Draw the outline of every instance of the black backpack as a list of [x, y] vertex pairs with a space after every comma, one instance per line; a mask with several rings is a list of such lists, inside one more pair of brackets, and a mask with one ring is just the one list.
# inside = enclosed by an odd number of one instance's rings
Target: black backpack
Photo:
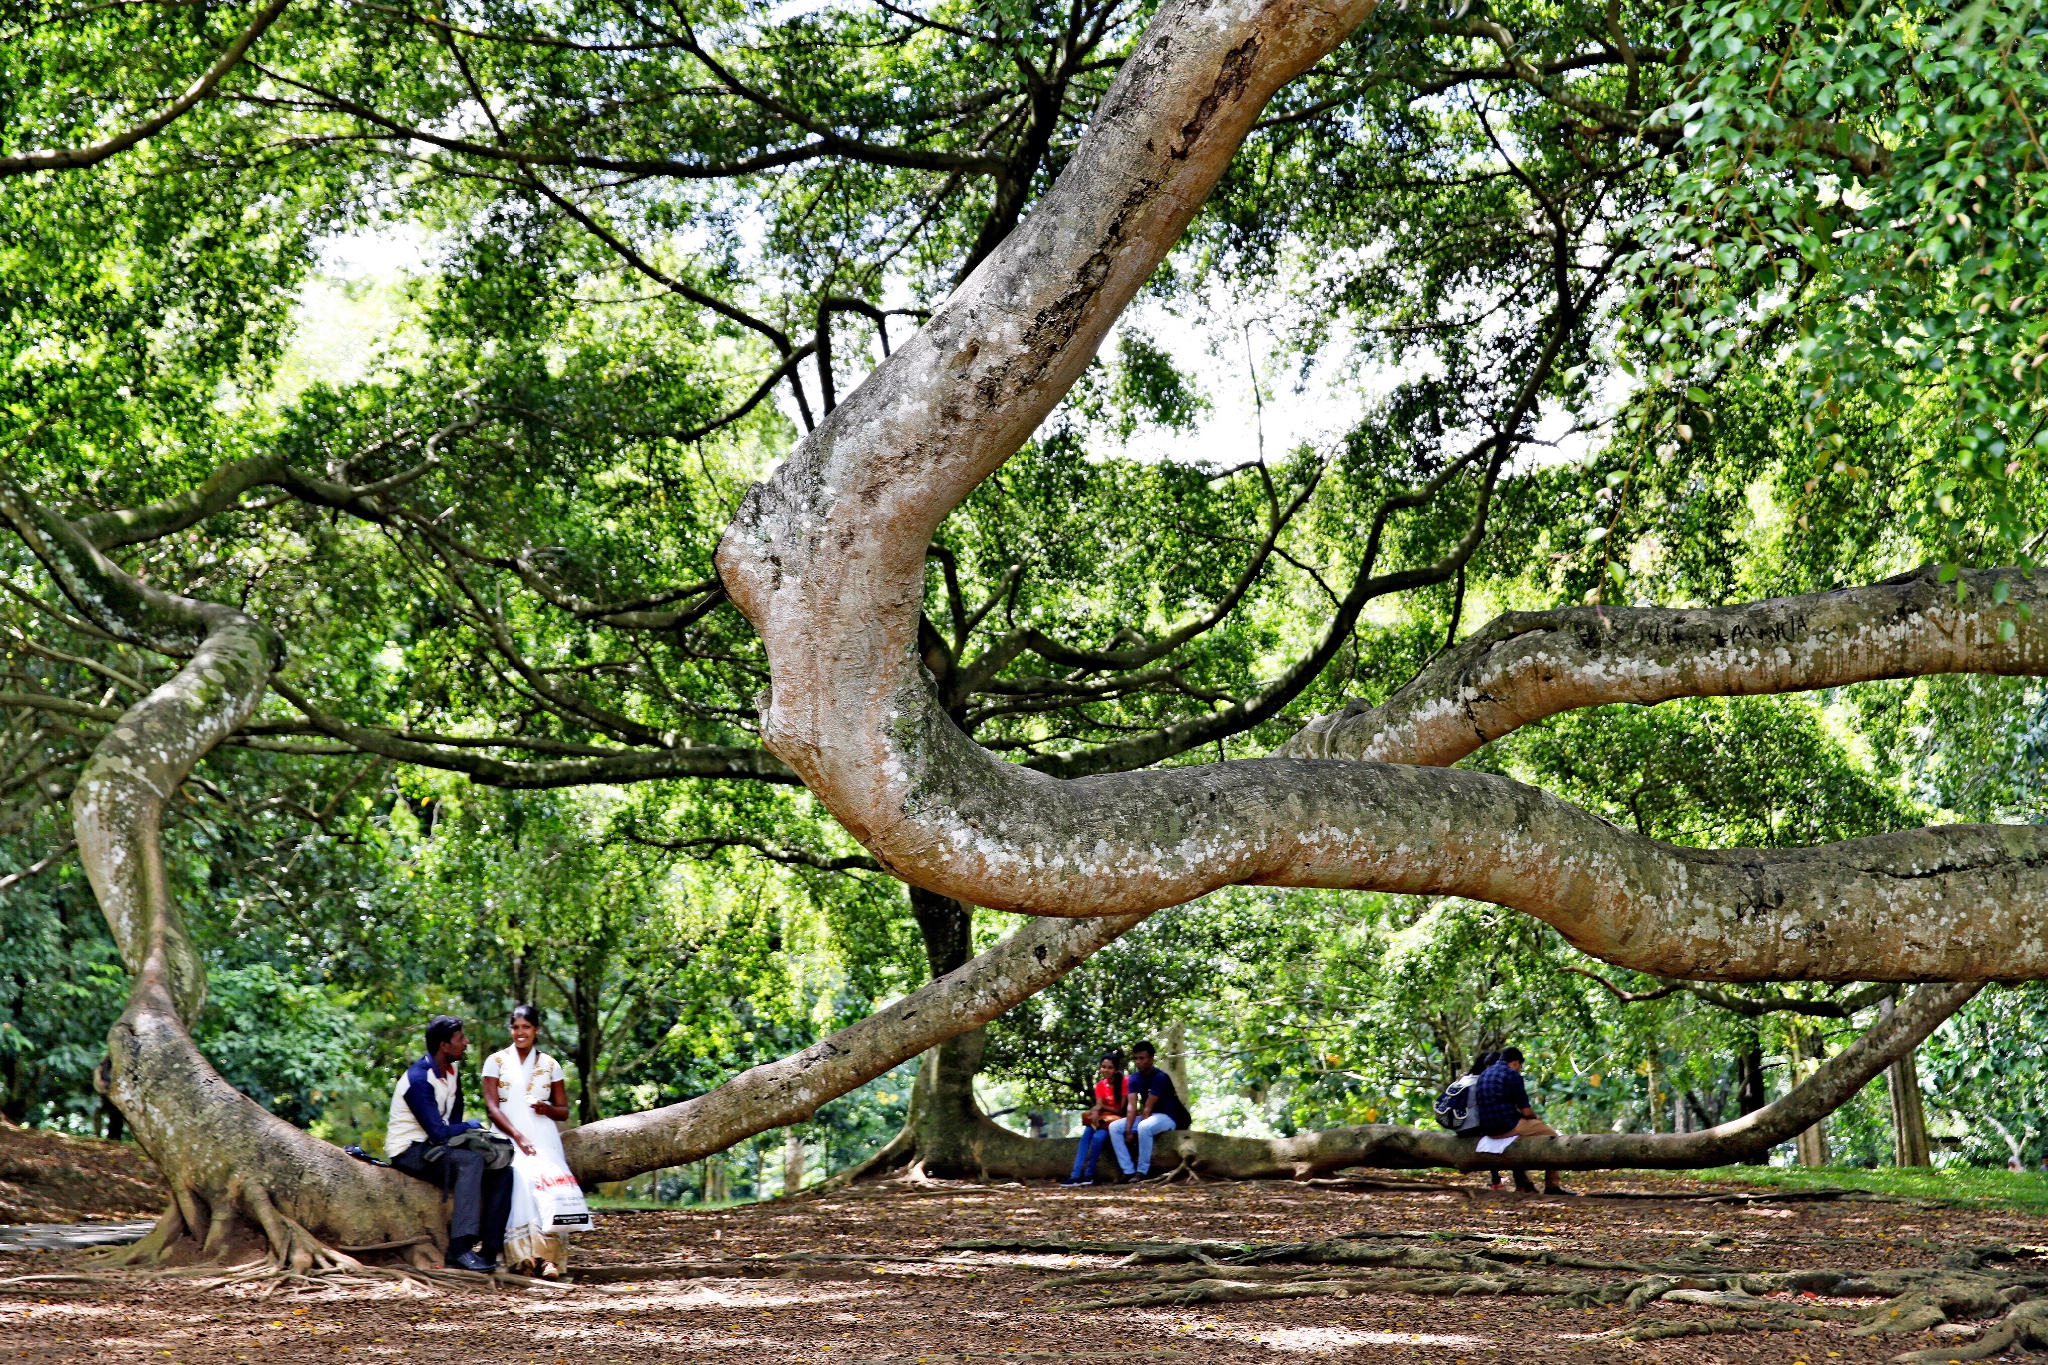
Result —
[[1455, 1080], [1444, 1090], [1435, 1103], [1434, 1112], [1441, 1126], [1460, 1134], [1475, 1130], [1480, 1122], [1476, 1100], [1477, 1072], [1468, 1072]]

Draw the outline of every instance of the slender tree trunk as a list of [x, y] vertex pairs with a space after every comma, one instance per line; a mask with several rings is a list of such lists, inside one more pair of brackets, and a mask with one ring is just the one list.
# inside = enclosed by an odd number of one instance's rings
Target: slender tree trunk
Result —
[[802, 1189], [806, 1164], [806, 1149], [804, 1141], [799, 1132], [792, 1128], [787, 1133], [785, 1141], [783, 1171], [783, 1192], [785, 1196], [797, 1193]]
[[[1799, 1133], [1795, 1143], [1797, 1159], [1802, 1166], [1820, 1168], [1831, 1164], [1825, 1116]], [[1825, 1047], [1818, 1034], [1800, 1026], [1795, 1032], [1794, 1052], [1799, 1057], [1802, 1074], [1806, 1071], [1808, 1064], [1817, 1064], [1825, 1059]]]
[[572, 979], [573, 992], [570, 1001], [577, 1028], [574, 1056], [578, 1072], [578, 1115], [580, 1124], [594, 1123], [601, 1117], [598, 1069], [601, 1061], [602, 1029], [600, 989], [601, 979], [594, 981], [580, 974]]
[[80, 858], [133, 983], [127, 1006], [109, 1033], [105, 1094], [120, 1110], [172, 1189], [172, 1203], [149, 1236], [126, 1252], [127, 1260], [153, 1261], [197, 1251], [215, 1258], [231, 1258], [266, 1245], [274, 1259], [295, 1269], [354, 1263], [331, 1246], [423, 1248], [446, 1235], [440, 1191], [395, 1171], [362, 1164], [272, 1115], [228, 1085], [195, 1046], [188, 1029], [205, 1002], [205, 971], [172, 893], [159, 835], [164, 808], [200, 759], [247, 718], [264, 692], [278, 655], [278, 640], [264, 625], [231, 608], [174, 596], [140, 583], [98, 551], [71, 523], [37, 506], [0, 472], [0, 511], [82, 614], [107, 633], [189, 659], [174, 677], [128, 710], [94, 749], [72, 793], [71, 806]]
[[1745, 1115], [1764, 1107], [1768, 1100], [1765, 1072], [1765, 1060], [1760, 1041], [1753, 1034], [1737, 1057], [1737, 1101], [1738, 1115]]
[[1176, 1019], [1166, 1027], [1162, 1040], [1163, 1052], [1159, 1059], [1159, 1064], [1173, 1082], [1184, 1105], [1192, 1109], [1193, 1097], [1188, 1078], [1186, 1033], [1185, 1022]]
[[[1894, 1161], [1898, 1167], [1926, 1167], [1932, 1165], [1927, 1133], [1923, 1098], [1919, 1083], [1915, 1053], [1908, 1052], [1886, 1070], [1894, 1138]], [[1881, 1004], [1882, 1015], [1889, 1016], [1895, 1008], [1894, 998], [1888, 996]]]

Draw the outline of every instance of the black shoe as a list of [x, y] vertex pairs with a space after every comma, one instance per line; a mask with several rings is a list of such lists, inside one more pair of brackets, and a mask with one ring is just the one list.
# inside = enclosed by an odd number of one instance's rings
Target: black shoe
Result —
[[1084, 1180], [1068, 1179], [1061, 1182], [1062, 1187], [1075, 1187], [1088, 1186], [1094, 1183], [1092, 1180]]
[[491, 1274], [495, 1269], [494, 1263], [474, 1250], [466, 1250], [451, 1258], [448, 1264], [456, 1268], [480, 1274]]

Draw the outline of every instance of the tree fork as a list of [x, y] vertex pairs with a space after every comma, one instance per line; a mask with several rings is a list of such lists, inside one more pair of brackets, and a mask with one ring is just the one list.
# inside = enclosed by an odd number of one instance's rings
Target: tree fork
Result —
[[[1521, 909], [1550, 923], [1584, 953], [1654, 974], [1709, 980], [1941, 981], [2048, 977], [2048, 829], [1956, 825], [1794, 850], [1686, 850], [1628, 833], [1535, 789], [1486, 774], [1321, 758], [1250, 760], [1058, 781], [998, 759], [954, 726], [918, 657], [926, 550], [940, 521], [1015, 452], [1075, 381], [1130, 298], [1175, 243], [1271, 93], [1335, 46], [1370, 10], [1370, 4], [1182, 4], [1161, 8], [1054, 187], [1026, 222], [764, 482], [753, 486], [717, 550], [720, 578], [765, 645], [773, 681], [760, 709], [764, 741], [889, 871], [936, 894], [1026, 914], [1081, 917], [1148, 913], [1235, 883], [1461, 895]], [[1837, 595], [1810, 609], [1747, 608], [1785, 631], [1822, 630], [1828, 612], [1871, 618], [1863, 635], [1824, 629], [1833, 653], [1772, 635], [1734, 636], [1722, 655], [1695, 640], [1644, 634], [1593, 672], [1662, 672], [1669, 695], [1711, 689], [1700, 668], [1739, 671], [1761, 655], [1753, 690], [1788, 690], [1898, 633], [1923, 641], [1961, 624], [1961, 642], [1891, 652], [1878, 676], [1983, 666], [2017, 605], [1980, 591], [1976, 619], [1952, 622], [1916, 581]], [[1571, 630], [1599, 637], [1603, 615], [1562, 617]], [[1909, 619], [1881, 620], [1886, 592], [1904, 597]], [[2013, 575], [2006, 592], [2024, 598], [2032, 588]]]

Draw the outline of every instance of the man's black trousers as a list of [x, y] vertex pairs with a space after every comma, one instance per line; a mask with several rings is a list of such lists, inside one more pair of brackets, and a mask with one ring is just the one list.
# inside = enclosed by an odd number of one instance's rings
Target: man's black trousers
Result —
[[452, 1257], [474, 1246], [485, 1259], [496, 1260], [502, 1249], [510, 1205], [512, 1168], [487, 1171], [485, 1154], [464, 1148], [436, 1147], [416, 1142], [392, 1158], [392, 1164], [402, 1172], [438, 1185], [453, 1197], [448, 1254]]

